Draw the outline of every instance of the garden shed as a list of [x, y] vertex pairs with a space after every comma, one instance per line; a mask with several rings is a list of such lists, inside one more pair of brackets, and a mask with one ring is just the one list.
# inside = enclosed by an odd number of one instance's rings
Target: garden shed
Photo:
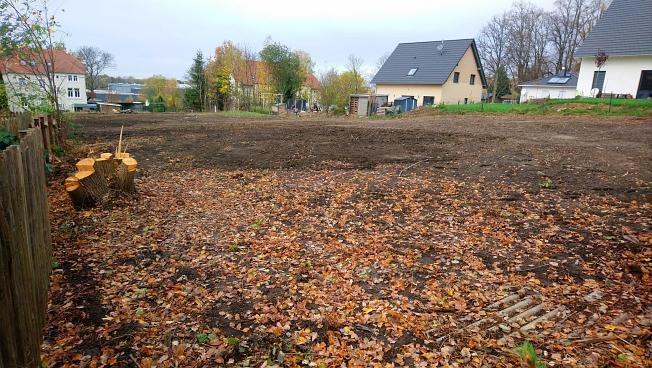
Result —
[[[389, 97], [388, 95], [368, 94], [353, 94], [350, 96], [349, 107], [350, 114], [360, 116], [366, 116], [370, 113], [375, 114], [380, 106], [387, 106]], [[371, 108], [369, 108], [369, 104], [371, 104]]]
[[394, 105], [397, 113], [398, 112], [407, 112], [411, 111], [417, 107], [417, 101], [414, 97], [408, 96], [401, 96], [403, 97], [399, 97], [394, 100]]

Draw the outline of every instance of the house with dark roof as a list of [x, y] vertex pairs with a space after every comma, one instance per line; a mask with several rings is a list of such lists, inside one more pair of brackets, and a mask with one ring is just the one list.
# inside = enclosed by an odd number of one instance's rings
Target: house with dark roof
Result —
[[[652, 0], [614, 0], [598, 21], [595, 27], [576, 52], [575, 56], [581, 58], [581, 64], [577, 88], [580, 95], [594, 97], [602, 93], [629, 95], [636, 98], [652, 98]], [[607, 60], [601, 65], [595, 60]]]
[[476, 44], [473, 39], [462, 39], [422, 42], [400, 43], [386, 61], [371, 81], [376, 87], [376, 94], [388, 95], [390, 101], [406, 96], [416, 99], [419, 106], [443, 103], [451, 104], [481, 102], [482, 92], [487, 85]]
[[520, 100], [521, 103], [534, 99], [550, 98], [555, 99], [571, 99], [577, 97], [577, 86], [578, 78], [576, 74], [568, 73], [565, 69], [558, 74], [518, 84], [521, 89]]
[[[36, 56], [32, 57], [15, 55], [5, 59], [0, 59], [0, 69], [8, 98], [10, 112], [22, 112], [46, 103], [45, 93], [42, 86], [47, 82], [45, 65]], [[86, 67], [80, 60], [62, 50], [52, 50], [53, 59], [47, 62], [53, 69], [56, 84], [58, 88], [59, 103], [62, 110], [74, 111], [76, 104], [87, 104], [85, 80]]]

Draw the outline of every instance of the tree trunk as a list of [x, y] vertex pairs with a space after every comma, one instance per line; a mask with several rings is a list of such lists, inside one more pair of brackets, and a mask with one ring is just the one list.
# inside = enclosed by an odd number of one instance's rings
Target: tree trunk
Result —
[[101, 158], [95, 160], [95, 167], [96, 171], [110, 183], [113, 182], [116, 175], [117, 163], [113, 158], [113, 154], [107, 153], [101, 154]]
[[78, 209], [94, 206], [101, 202], [109, 191], [110, 187], [123, 193], [132, 194], [136, 192], [135, 184], [134, 180], [137, 169], [137, 162], [127, 153], [120, 153], [115, 155], [108, 153], [103, 153], [99, 159], [87, 158], [80, 160], [76, 165], [78, 172], [65, 180], [65, 187], [72, 201], [75, 208]]
[[66, 179], [65, 184], [66, 190], [71, 198], [74, 207], [78, 209], [93, 206], [99, 203], [108, 191], [108, 187], [105, 179], [95, 171], [81, 171]]
[[135, 184], [134, 180], [137, 169], [137, 162], [135, 159], [128, 157], [121, 159], [117, 171], [117, 183], [116, 183], [118, 190], [119, 190], [125, 193], [136, 193]]

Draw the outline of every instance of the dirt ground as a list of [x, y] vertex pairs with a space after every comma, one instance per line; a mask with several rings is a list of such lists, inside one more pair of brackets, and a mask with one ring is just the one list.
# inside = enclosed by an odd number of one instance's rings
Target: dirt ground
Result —
[[[324, 117], [238, 118], [214, 114], [154, 114], [108, 115], [76, 115], [76, 133], [82, 146], [74, 159], [113, 150], [122, 124], [128, 150], [139, 160], [138, 199], [115, 199], [96, 209], [74, 212], [62, 187], [67, 165], [51, 180], [51, 201], [55, 255], [58, 264], [53, 273], [44, 358], [51, 366], [199, 367], [226, 366], [519, 366], [515, 348], [525, 340], [532, 342], [545, 363], [559, 367], [646, 366], [652, 357], [650, 276], [651, 258], [652, 121], [648, 118], [612, 118], [512, 115], [418, 115], [388, 120], [333, 119]], [[533, 308], [533, 314], [507, 318], [492, 304], [512, 294], [523, 306], [508, 311], [510, 317]], [[549, 311], [556, 312], [525, 332], [523, 326]]]

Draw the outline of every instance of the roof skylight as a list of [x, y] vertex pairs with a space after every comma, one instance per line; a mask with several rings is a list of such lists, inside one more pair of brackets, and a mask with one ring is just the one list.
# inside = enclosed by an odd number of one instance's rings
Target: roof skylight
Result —
[[413, 68], [411, 69], [410, 69], [407, 75], [408, 76], [414, 76], [418, 70], [418, 68]]
[[555, 84], [564, 84], [568, 82], [570, 78], [568, 77], [552, 77], [548, 82], [548, 83]]

